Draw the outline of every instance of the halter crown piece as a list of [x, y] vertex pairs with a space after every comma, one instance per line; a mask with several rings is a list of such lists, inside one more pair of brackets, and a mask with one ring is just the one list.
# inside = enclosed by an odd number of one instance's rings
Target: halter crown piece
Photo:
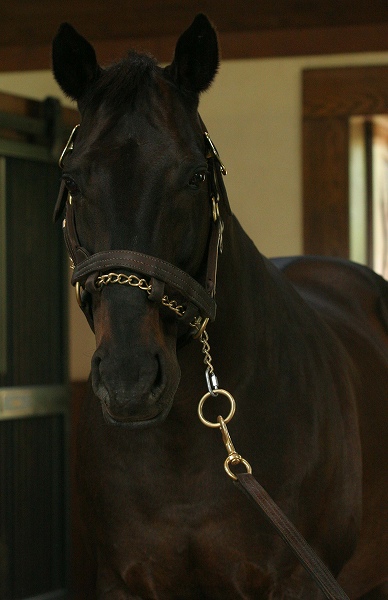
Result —
[[[212, 218], [211, 233], [208, 245], [208, 255], [205, 287], [181, 269], [159, 258], [128, 250], [110, 250], [90, 254], [82, 245], [77, 235], [75, 208], [70, 194], [62, 180], [54, 212], [54, 219], [57, 220], [66, 206], [66, 211], [63, 223], [63, 232], [73, 271], [71, 282], [76, 288], [77, 301], [84, 312], [90, 326], [94, 330], [90, 299], [90, 294], [98, 292], [106, 285], [115, 283], [137, 287], [147, 292], [149, 299], [160, 303], [173, 311], [182, 325], [191, 325], [194, 337], [200, 337], [209, 321], [214, 321], [216, 314], [216, 305], [215, 300], [218, 258], [222, 250], [223, 223], [219, 210], [219, 202], [223, 201], [229, 214], [230, 209], [223, 178], [227, 172], [220, 159], [218, 152], [201, 120], [203, 130], [209, 176], [209, 196], [212, 206]], [[73, 151], [79, 124], [73, 130], [59, 160], [59, 167], [63, 169], [63, 163], [66, 156]], [[175, 300], [170, 300], [164, 290], [166, 284], [178, 291], [186, 300], [183, 306]], [[134, 270], [137, 275], [125, 275], [111, 270], [121, 268]], [[150, 282], [138, 275], [151, 277]]]

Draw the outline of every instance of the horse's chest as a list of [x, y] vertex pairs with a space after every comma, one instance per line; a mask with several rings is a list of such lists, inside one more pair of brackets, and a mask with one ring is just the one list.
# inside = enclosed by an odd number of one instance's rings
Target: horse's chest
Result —
[[[128, 594], [119, 598], [149, 598], [172, 600], [227, 599], [268, 597], [263, 591], [267, 589], [272, 580], [268, 573], [275, 571], [271, 561], [273, 538], [259, 520], [257, 511], [252, 511], [245, 499], [234, 487], [222, 470], [223, 450], [206, 454], [207, 460], [199, 459], [201, 447], [194, 457], [163, 455], [159, 446], [147, 453], [147, 462], [138, 447], [136, 452], [125, 454], [130, 460], [113, 453], [100, 453], [97, 460], [91, 444], [84, 446], [81, 456], [83, 463], [81, 481], [86, 512], [89, 517], [88, 529], [94, 537], [93, 544], [98, 550], [100, 573], [100, 589], [113, 589], [114, 584]], [[190, 467], [178, 468], [182, 462]], [[109, 600], [117, 597], [108, 595]]]
[[[253, 590], [257, 593], [266, 589], [270, 584], [267, 550], [262, 549], [244, 520], [220, 504], [219, 511], [217, 506], [199, 502], [171, 503], [155, 508], [153, 515], [135, 508], [131, 518], [121, 524], [110, 537], [112, 546], [107, 559], [115, 570], [118, 566], [122, 578], [129, 590], [139, 598], [194, 599], [205, 598], [247, 598]], [[259, 567], [257, 560], [261, 558], [263, 564]]]

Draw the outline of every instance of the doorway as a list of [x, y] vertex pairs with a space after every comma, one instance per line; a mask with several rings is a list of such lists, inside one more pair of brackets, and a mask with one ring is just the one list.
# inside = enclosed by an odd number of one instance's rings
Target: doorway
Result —
[[[351, 117], [360, 117], [364, 119], [378, 115], [388, 114], [388, 67], [382, 66], [318, 69], [304, 70], [303, 75], [303, 120], [302, 127], [303, 149], [303, 194], [304, 230], [304, 254], [321, 254], [349, 258], [353, 258], [351, 222], [350, 199], [350, 155]], [[372, 263], [370, 249], [373, 243], [372, 238], [371, 212], [367, 216], [367, 229], [365, 235], [365, 247], [369, 248], [365, 262]]]

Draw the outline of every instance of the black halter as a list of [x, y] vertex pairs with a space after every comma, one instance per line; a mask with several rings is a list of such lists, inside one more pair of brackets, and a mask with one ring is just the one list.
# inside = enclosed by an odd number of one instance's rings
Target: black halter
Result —
[[[222, 249], [223, 222], [220, 216], [219, 207], [220, 200], [224, 203], [227, 211], [230, 215], [230, 208], [223, 180], [226, 170], [213, 143], [202, 122], [209, 176], [209, 197], [212, 208], [212, 222], [209, 243], [205, 287], [188, 274], [172, 264], [158, 258], [141, 253], [128, 250], [110, 250], [91, 254], [82, 246], [77, 233], [74, 207], [71, 196], [62, 181], [54, 212], [54, 217], [56, 221], [66, 206], [66, 211], [63, 227], [65, 241], [72, 264], [73, 272], [71, 282], [76, 288], [78, 302], [93, 330], [93, 319], [90, 300], [90, 294], [100, 290], [99, 277], [103, 274], [119, 268], [129, 269], [152, 278], [147, 289], [150, 300], [166, 304], [164, 290], [165, 283], [178, 291], [187, 300], [187, 306], [180, 312], [175, 310], [180, 323], [185, 325], [194, 324], [193, 333], [199, 335], [204, 329], [208, 321], [214, 321], [216, 314], [216, 306], [215, 299], [218, 257]], [[73, 130], [59, 161], [59, 165], [63, 169], [63, 160], [73, 149], [79, 124]]]

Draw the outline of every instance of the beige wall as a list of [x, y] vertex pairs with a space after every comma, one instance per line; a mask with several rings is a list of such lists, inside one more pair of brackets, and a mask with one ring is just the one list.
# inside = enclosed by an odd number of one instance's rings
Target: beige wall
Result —
[[[226, 183], [232, 207], [245, 228], [263, 253], [270, 256], [300, 253], [302, 248], [301, 139], [301, 81], [303, 68], [378, 64], [388, 64], [388, 52], [331, 56], [283, 58], [223, 62], [218, 76], [211, 90], [203, 95], [201, 106], [201, 114], [229, 172]], [[86, 323], [71, 294], [70, 329], [70, 375], [73, 380], [87, 378], [94, 342]], [[40, 99], [48, 95], [61, 96], [49, 72], [30, 73], [0, 74], [0, 91], [8, 92]]]

